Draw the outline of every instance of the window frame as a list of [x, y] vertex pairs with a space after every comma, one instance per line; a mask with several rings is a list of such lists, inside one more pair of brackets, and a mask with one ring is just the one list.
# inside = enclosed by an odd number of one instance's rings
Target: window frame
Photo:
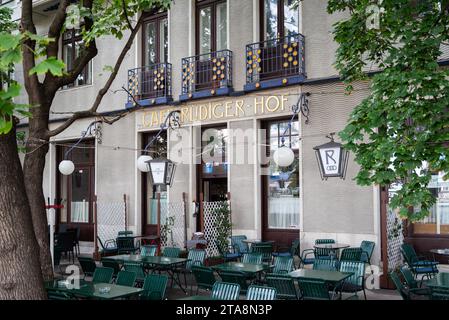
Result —
[[[278, 15], [277, 20], [277, 36], [275, 39], [282, 38], [286, 37], [285, 30], [285, 17], [284, 2], [287, 0], [277, 0], [277, 11]], [[267, 39], [266, 36], [264, 27], [265, 27], [264, 20], [265, 22], [265, 0], [259, 0], [259, 18], [260, 34], [259, 32], [260, 41], [264, 41], [273, 40], [273, 39]], [[300, 24], [300, 8], [298, 6], [298, 23]], [[300, 30], [300, 26], [298, 24], [298, 34]]]
[[[217, 38], [218, 40], [217, 31], [217, 6], [224, 3], [227, 4], [227, 0], [195, 0], [195, 49], [196, 55], [200, 55], [200, 11], [205, 8], [210, 7], [211, 9], [211, 47], [209, 53], [217, 51]], [[227, 15], [226, 19], [228, 25], [229, 21], [229, 17]]]
[[[72, 59], [71, 63], [77, 60], [76, 51], [76, 42], [83, 42], [82, 35], [80, 34], [77, 35], [76, 32], [80, 30], [73, 28], [65, 31], [61, 38], [61, 52], [63, 63], [67, 63], [64, 58], [64, 46], [71, 44], [72, 46], [71, 50], [72, 52]], [[91, 59], [80, 74], [90, 74], [89, 76], [90, 82], [82, 84], [77, 84], [78, 78], [72, 83], [64, 87], [64, 89], [68, 89], [75, 88], [92, 85], [93, 83], [93, 59]], [[64, 39], [64, 35], [68, 33], [72, 33], [69, 39]], [[71, 70], [67, 70], [68, 72]]]
[[[168, 24], [168, 11], [164, 11], [159, 13], [151, 15], [144, 13], [145, 15], [142, 26], [141, 50], [141, 66], [147, 66], [146, 63], [147, 35], [146, 27], [148, 24], [155, 23], [156, 27], [156, 37], [155, 41], [156, 45], [156, 64], [162, 63], [161, 56], [161, 37], [160, 39], [161, 33], [160, 34], [161, 29], [160, 27], [162, 20], [166, 19]], [[170, 59], [168, 45], [169, 47], [169, 40], [167, 35], [167, 61], [163, 61], [168, 64]]]

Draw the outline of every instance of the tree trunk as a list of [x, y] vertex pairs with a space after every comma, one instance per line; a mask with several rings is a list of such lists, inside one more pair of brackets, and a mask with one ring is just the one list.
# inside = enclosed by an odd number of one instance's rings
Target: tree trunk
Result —
[[15, 128], [8, 134], [0, 136], [0, 254], [0, 299], [45, 299], [45, 293], [39, 260], [37, 242], [34, 234], [29, 205], [25, 188], [24, 178], [20, 161], [18, 155]]
[[45, 206], [46, 204], [43, 189], [43, 176], [45, 165], [46, 155], [49, 148], [47, 143], [34, 143], [39, 136], [37, 133], [33, 133], [30, 129], [30, 137], [34, 137], [32, 141], [28, 141], [27, 146], [28, 153], [25, 158], [23, 169], [24, 175], [26, 179], [26, 191], [30, 207], [33, 226], [35, 235], [39, 248], [39, 253], [42, 275], [45, 281], [53, 280], [53, 270], [49, 242], [48, 231], [49, 233]]

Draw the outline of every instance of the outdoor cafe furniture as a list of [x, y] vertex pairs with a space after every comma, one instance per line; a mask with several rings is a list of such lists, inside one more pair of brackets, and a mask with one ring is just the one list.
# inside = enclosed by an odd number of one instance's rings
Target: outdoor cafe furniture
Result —
[[247, 274], [241, 271], [218, 271], [218, 273], [220, 277], [223, 282], [239, 284], [240, 288], [242, 294], [246, 294], [247, 289], [248, 287]]
[[233, 283], [219, 282], [217, 281], [213, 286], [211, 294], [211, 299], [214, 300], [237, 300], [239, 299], [240, 291], [240, 286], [237, 284]]
[[243, 255], [242, 259], [242, 263], [257, 264], [262, 264], [262, 254], [258, 253], [247, 253]]
[[407, 264], [416, 278], [419, 275], [423, 275], [430, 279], [430, 278], [434, 276], [439, 272], [437, 267], [438, 263], [437, 261], [432, 261], [428, 260], [421, 256], [418, 256], [416, 252], [413, 247], [409, 244], [405, 243], [401, 245], [401, 252]]
[[[278, 247], [276, 252], [274, 252], [272, 253], [273, 257], [279, 257], [277, 256], [286, 257], [290, 257], [294, 258], [296, 254], [299, 258], [300, 254], [300, 240], [298, 239], [294, 239], [296, 240], [293, 240], [290, 247], [286, 248]], [[289, 250], [284, 250], [284, 249], [288, 249]]]
[[200, 289], [208, 291], [212, 289], [213, 286], [216, 281], [215, 275], [213, 269], [209, 267], [201, 266], [194, 265], [193, 267], [192, 265], [192, 271], [196, 281], [197, 289], [196, 293], [197, 295]]
[[364, 297], [366, 301], [365, 280], [365, 263], [358, 261], [341, 261], [339, 264], [339, 271], [345, 273], [352, 273], [350, 277], [349, 277], [343, 282], [339, 284], [337, 290], [341, 292], [354, 293], [354, 297], [358, 298], [357, 294], [359, 291], [363, 291]]
[[340, 261], [362, 261], [362, 256], [364, 251], [359, 247], [355, 247], [353, 248], [344, 248], [341, 253], [340, 257]]
[[301, 300], [333, 300], [335, 296], [335, 291], [331, 290], [328, 283], [323, 280], [312, 279], [308, 279], [300, 278], [298, 280], [298, 284], [301, 294]]
[[249, 247], [247, 241], [246, 243], [247, 237], [246, 235], [234, 235], [236, 236], [231, 236], [231, 244], [236, 252], [238, 252], [242, 254], [248, 253], [249, 251]]
[[361, 248], [363, 252], [361, 257], [362, 261], [371, 265], [371, 258], [374, 251], [375, 243], [376, 242], [364, 240], [361, 243], [360, 248]]
[[139, 296], [143, 291], [142, 289], [132, 287], [124, 286], [108, 283], [97, 283], [87, 282], [81, 279], [79, 288], [72, 288], [66, 285], [66, 280], [56, 280], [52, 281], [45, 282], [45, 287], [50, 293], [55, 291], [68, 294], [73, 297], [77, 297], [90, 299], [94, 299], [109, 300], [116, 299], [127, 298], [135, 296]]
[[[324, 259], [336, 259], [337, 255], [336, 250], [340, 249], [341, 245], [336, 243], [334, 239], [316, 239], [315, 244], [313, 249], [306, 249], [301, 253], [300, 260], [300, 266], [308, 265], [313, 263], [315, 258]], [[349, 245], [344, 245], [344, 247], [349, 247]], [[310, 257], [311, 254], [314, 257]]]
[[136, 253], [139, 249], [139, 246], [136, 246], [135, 237], [131, 236], [119, 236], [121, 237], [117, 237], [116, 242], [119, 256], [121, 254], [132, 254]]
[[391, 279], [392, 280], [396, 288], [403, 300], [421, 300], [425, 297], [423, 295], [419, 295], [415, 293], [417, 291], [422, 289], [417, 289], [407, 288], [402, 282], [398, 274], [394, 271], [393, 271], [389, 273], [390, 280]]
[[137, 273], [133, 272], [122, 270], [123, 271], [119, 271], [116, 279], [115, 284], [125, 286], [134, 287], [136, 280], [137, 275], [135, 274]]
[[[184, 267], [176, 268], [176, 272], [184, 274], [185, 285], [187, 288], [187, 274], [193, 274], [192, 271], [192, 267], [196, 265], [200, 266], [204, 265], [204, 261], [206, 256], [206, 251], [204, 250], [192, 249], [188, 252], [187, 258], [188, 260]], [[191, 293], [193, 289], [194, 288], [191, 288]]]
[[93, 274], [92, 283], [96, 284], [97, 283], [110, 283], [112, 280], [114, 271], [112, 268], [102, 267], [97, 267], [94, 272]]
[[256, 301], [263, 300], [276, 300], [277, 294], [277, 292], [275, 288], [271, 287], [252, 285], [251, 284], [248, 288], [246, 296], [246, 300], [258, 300]]
[[166, 291], [168, 280], [167, 275], [154, 274], [150, 274], [145, 277], [143, 288], [144, 291], [141, 296], [141, 299], [146, 300], [164, 300], [166, 295]]
[[118, 261], [114, 260], [115, 259], [102, 258], [101, 261], [102, 266], [105, 267], [112, 268], [114, 271], [113, 277], [116, 277], [121, 269], [121, 267]]
[[426, 286], [423, 287], [423, 281], [418, 282], [413, 275], [413, 274], [410, 269], [406, 266], [402, 266], [400, 269], [400, 273], [401, 273], [409, 289], [413, 289], [415, 294], [420, 295], [426, 296], [430, 296], [431, 292], [430, 288]]
[[123, 269], [128, 272], [132, 272], [135, 273], [136, 277], [136, 282], [138, 286], [142, 286], [146, 275], [145, 272], [143, 263], [134, 261], [123, 261]]
[[100, 237], [97, 236], [97, 239], [101, 247], [100, 254], [101, 256], [116, 255], [118, 252], [116, 241], [115, 239], [110, 239], [103, 242]]
[[228, 262], [221, 264], [213, 266], [212, 267], [213, 269], [219, 271], [217, 272], [224, 271], [238, 271], [243, 272], [249, 276], [247, 277], [255, 277], [256, 275], [269, 270], [271, 266], [270, 265], [262, 264], [240, 263], [242, 262]]
[[241, 253], [237, 251], [236, 253], [235, 249], [231, 246], [229, 249], [226, 245], [226, 248], [223, 248], [221, 244], [218, 240], [215, 240], [215, 244], [220, 254], [226, 262], [229, 261], [237, 261], [242, 255]]
[[330, 271], [338, 271], [338, 261], [334, 259], [314, 259], [313, 266], [313, 270]]
[[84, 277], [87, 276], [92, 277], [96, 269], [97, 266], [95, 260], [91, 257], [87, 257], [79, 256], [78, 259], [78, 261], [81, 267]]
[[271, 263], [272, 259], [273, 247], [273, 242], [260, 242], [256, 243], [251, 244], [251, 253], [258, 253], [262, 254], [262, 261], [265, 263]]
[[294, 283], [294, 278], [286, 274], [267, 274], [265, 279], [267, 284], [267, 286], [275, 288], [277, 292], [277, 298], [284, 300], [298, 300], [299, 296]]
[[425, 280], [425, 285], [433, 290], [436, 289], [442, 289], [449, 290], [449, 273], [441, 272], [434, 277], [426, 281]]

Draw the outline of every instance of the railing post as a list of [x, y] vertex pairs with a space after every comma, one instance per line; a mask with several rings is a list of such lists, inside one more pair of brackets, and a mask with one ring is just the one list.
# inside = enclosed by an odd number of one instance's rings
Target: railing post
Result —
[[200, 193], [200, 210], [199, 214], [200, 224], [200, 232], [204, 232], [204, 204], [203, 206], [204, 198], [204, 194], [202, 193]]
[[157, 205], [157, 235], [159, 239], [158, 250], [158, 255], [160, 254], [161, 250], [161, 245], [162, 241], [161, 236], [161, 205], [160, 201], [161, 197], [160, 192], [158, 192], [156, 193]]
[[93, 205], [94, 213], [94, 253], [93, 258], [98, 261], [99, 261], [101, 257], [100, 257], [98, 245], [98, 219], [97, 208], [98, 210], [97, 203], [97, 195], [94, 195], [94, 207]]

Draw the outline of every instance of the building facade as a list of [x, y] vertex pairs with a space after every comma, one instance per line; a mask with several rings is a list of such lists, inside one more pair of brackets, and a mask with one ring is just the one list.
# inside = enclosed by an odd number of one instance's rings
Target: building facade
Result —
[[[132, 110], [138, 105], [145, 106], [111, 125], [101, 124], [101, 137], [88, 137], [69, 156], [76, 165], [72, 176], [62, 176], [58, 171], [58, 165], [65, 153], [95, 119], [80, 120], [53, 139], [47, 158], [44, 186], [46, 197], [62, 199], [66, 208], [57, 213], [56, 223], [82, 226], [81, 238], [84, 251], [93, 251], [94, 197], [110, 209], [105, 209], [112, 222], [123, 210], [114, 208], [126, 197], [126, 226], [138, 234], [154, 234], [157, 222], [154, 207], [158, 191], [166, 203], [178, 203], [185, 199], [187, 204], [185, 220], [189, 240], [193, 232], [202, 230], [196, 203], [220, 201], [230, 196], [233, 234], [245, 234], [249, 238], [262, 238], [286, 245], [295, 238], [301, 238], [301, 249], [311, 248], [317, 238], [332, 238], [339, 242], [358, 247], [363, 239], [376, 242], [372, 263], [378, 265], [385, 259], [387, 235], [385, 218], [386, 210], [385, 191], [378, 186], [360, 187], [353, 180], [359, 169], [350, 154], [346, 179], [331, 178], [322, 181], [313, 147], [329, 141], [325, 136], [343, 129], [351, 112], [369, 93], [369, 83], [355, 83], [353, 94], [347, 95], [333, 65], [337, 46], [332, 37], [332, 24], [348, 16], [344, 13], [329, 15], [326, 10], [327, 0], [302, 1], [296, 10], [288, 0], [183, 0], [174, 2], [169, 11], [146, 17], [143, 27], [126, 57], [110, 92], [105, 96], [98, 112]], [[55, 98], [51, 128], [57, 127], [64, 117], [61, 113], [88, 109], [109, 75], [106, 66], [113, 65], [124, 43], [109, 37], [97, 39], [98, 54], [74, 84], [60, 91]], [[169, 158], [178, 163], [172, 185], [159, 191], [153, 186], [148, 175], [137, 170], [137, 160], [145, 147], [156, 135], [167, 114], [174, 109], [180, 112], [180, 128], [166, 131], [149, 147], [150, 155]], [[58, 1], [36, 1], [36, 23], [39, 32], [45, 32]], [[61, 57], [69, 65], [76, 57], [81, 38], [73, 29], [63, 37]], [[286, 169], [276, 166], [272, 158], [273, 152], [284, 144], [293, 150], [295, 162]], [[297, 115], [292, 121], [292, 106], [301, 104], [301, 94], [308, 102], [309, 111]], [[16, 79], [21, 82], [22, 70], [17, 70]], [[444, 239], [446, 229], [438, 228]]]

